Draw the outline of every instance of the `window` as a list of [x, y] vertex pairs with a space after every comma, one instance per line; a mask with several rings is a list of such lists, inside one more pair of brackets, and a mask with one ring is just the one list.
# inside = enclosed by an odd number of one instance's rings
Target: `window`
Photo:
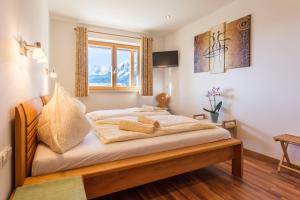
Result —
[[89, 88], [92, 90], [119, 90], [138, 91], [138, 84], [140, 60], [140, 47], [138, 46], [118, 44], [96, 41], [91, 41], [90, 39], [89, 43], [88, 52]]

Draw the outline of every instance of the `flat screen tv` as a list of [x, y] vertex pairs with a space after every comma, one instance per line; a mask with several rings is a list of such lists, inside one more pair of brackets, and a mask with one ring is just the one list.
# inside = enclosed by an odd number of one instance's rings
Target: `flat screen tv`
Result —
[[178, 51], [165, 51], [161, 52], [153, 52], [153, 67], [177, 67], [178, 65]]

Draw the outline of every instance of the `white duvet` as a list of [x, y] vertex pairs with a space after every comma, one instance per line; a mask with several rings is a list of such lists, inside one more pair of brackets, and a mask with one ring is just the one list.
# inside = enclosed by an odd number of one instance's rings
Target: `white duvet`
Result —
[[146, 116], [149, 118], [156, 121], [160, 124], [160, 127], [158, 128], [151, 134], [139, 132], [122, 130], [119, 129], [119, 123], [122, 121], [133, 121], [137, 122], [137, 117], [133, 116], [120, 117], [94, 121], [92, 124], [96, 132], [97, 137], [105, 144], [130, 140], [154, 137], [171, 134], [178, 134], [189, 131], [194, 131], [208, 129], [216, 128], [216, 126], [210, 123], [204, 122], [204, 123], [194, 119], [183, 116], [171, 115], [157, 115], [153, 116]]

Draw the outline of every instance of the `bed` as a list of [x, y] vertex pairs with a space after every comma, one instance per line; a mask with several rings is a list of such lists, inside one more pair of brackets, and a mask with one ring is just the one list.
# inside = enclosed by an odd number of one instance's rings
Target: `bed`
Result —
[[[215, 130], [207, 130], [199, 134], [186, 133], [163, 136], [141, 140], [129, 141], [125, 143], [116, 143], [109, 145], [100, 144], [92, 132], [87, 136], [83, 143], [63, 155], [58, 155], [52, 152], [44, 145], [38, 144], [37, 137], [37, 124], [39, 116], [43, 107], [49, 100], [49, 96], [44, 96], [27, 101], [21, 104], [16, 107], [15, 132], [15, 187], [19, 186], [38, 183], [48, 180], [52, 180], [74, 176], [82, 176], [84, 182], [87, 198], [94, 198], [140, 185], [154, 181], [166, 178], [228, 160], [232, 160], [232, 175], [242, 178], [243, 172], [243, 167], [242, 154], [243, 150], [241, 141], [233, 138], [229, 138], [229, 134], [223, 129], [219, 128]], [[44, 155], [49, 155], [43, 160]]]

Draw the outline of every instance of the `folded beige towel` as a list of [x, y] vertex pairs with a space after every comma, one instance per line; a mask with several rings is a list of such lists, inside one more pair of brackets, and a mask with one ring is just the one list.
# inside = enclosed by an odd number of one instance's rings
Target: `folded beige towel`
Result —
[[148, 124], [144, 124], [139, 122], [129, 121], [123, 120], [125, 121], [120, 121], [119, 128], [121, 130], [131, 131], [145, 133], [150, 134], [154, 133], [155, 130], [154, 125]]
[[138, 122], [145, 124], [150, 124], [154, 126], [156, 128], [160, 128], [160, 123], [158, 121], [145, 116], [139, 116], [138, 118]]

